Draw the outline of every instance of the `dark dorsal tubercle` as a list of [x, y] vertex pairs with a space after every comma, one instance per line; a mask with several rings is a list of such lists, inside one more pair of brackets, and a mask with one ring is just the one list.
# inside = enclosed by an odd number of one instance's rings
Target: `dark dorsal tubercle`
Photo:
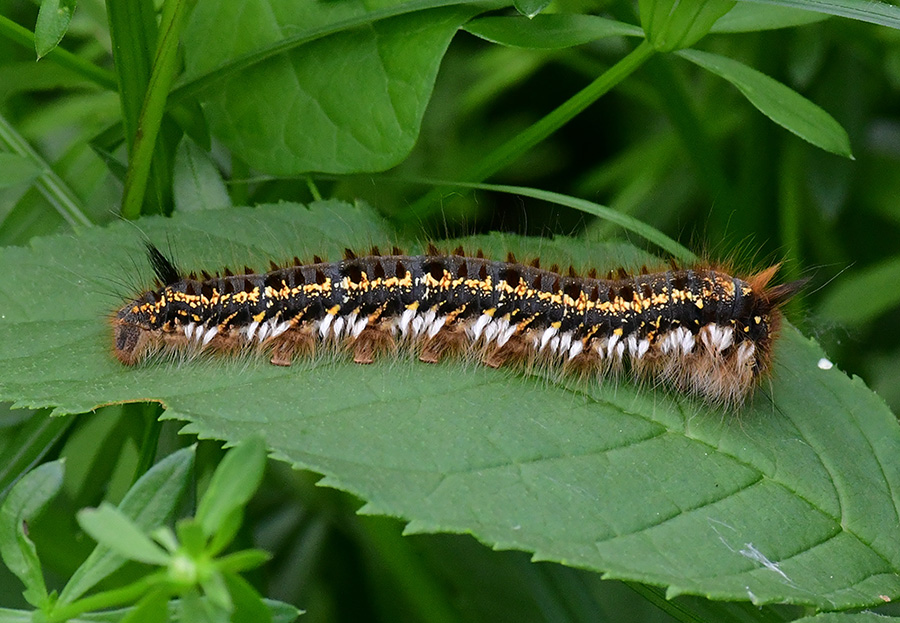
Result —
[[156, 246], [149, 242], [145, 244], [146, 246], [150, 263], [157, 278], [163, 286], [170, 286], [182, 280], [180, 272], [171, 260], [166, 257]]
[[[778, 308], [795, 295], [808, 283], [809, 279], [805, 278], [788, 283], [767, 287], [781, 264], [777, 264], [750, 278], [754, 283], [754, 289], [765, 292], [765, 299], [769, 309]], [[185, 277], [172, 261], [167, 257], [153, 244], [149, 242], [146, 245], [149, 259], [155, 275], [162, 286], [170, 286], [181, 282]], [[358, 257], [348, 248], [345, 252], [345, 259], [355, 259]], [[432, 256], [441, 254], [433, 245], [429, 245], [428, 251]], [[619, 268], [619, 278], [629, 277], [625, 270]], [[507, 262], [515, 264], [515, 258], [510, 254]], [[461, 246], [452, 255], [463, 255]], [[315, 256], [313, 263], [322, 263], [321, 257]], [[380, 255], [377, 248], [373, 248], [372, 255]], [[642, 276], [648, 272], [645, 266], [641, 271]], [[299, 259], [295, 258], [294, 265], [301, 265]], [[401, 250], [394, 248], [394, 254], [399, 255]], [[555, 265], [550, 272], [559, 272]], [[483, 257], [482, 251], [478, 251], [477, 257]], [[680, 270], [673, 262], [673, 270]], [[226, 271], [225, 276], [231, 276], [231, 271]], [[536, 260], [532, 264], [535, 268], [538, 264]], [[574, 277], [574, 272], [571, 267], [570, 272]], [[273, 262], [273, 270], [277, 268]], [[251, 271], [246, 269], [247, 274]], [[593, 274], [589, 277], [594, 278]]]

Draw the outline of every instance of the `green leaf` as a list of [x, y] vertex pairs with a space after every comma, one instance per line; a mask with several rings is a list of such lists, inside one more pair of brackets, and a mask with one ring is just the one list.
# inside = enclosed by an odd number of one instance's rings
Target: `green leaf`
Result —
[[743, 0], [782, 6], [849, 18], [890, 27], [896, 29], [900, 29], [900, 7], [883, 2], [867, 0]]
[[78, 523], [94, 540], [127, 559], [154, 565], [165, 565], [169, 562], [170, 556], [156, 544], [129, 518], [114, 506], [105, 502], [95, 509], [84, 509], [77, 514]]
[[678, 54], [730, 82], [741, 91], [754, 106], [773, 121], [810, 143], [827, 151], [853, 159], [848, 134], [839, 123], [822, 109], [785, 85], [735, 60], [715, 54], [693, 50], [683, 50]]
[[129, 610], [127, 615], [121, 619], [121, 623], [165, 623], [168, 619], [167, 605], [169, 600], [169, 596], [164, 589], [157, 589], [151, 591], [139, 600], [135, 607]]
[[729, 12], [715, 22], [710, 33], [725, 33], [748, 32], [785, 28], [804, 25], [818, 22], [828, 19], [827, 15], [806, 10], [767, 4], [759, 4], [752, 2], [738, 2]]
[[[172, 514], [186, 487], [193, 464], [194, 447], [179, 450], [157, 463], [140, 478], [125, 495], [118, 507], [122, 514], [133, 522], [142, 532], [147, 533], [162, 525]], [[69, 580], [59, 597], [60, 603], [68, 603], [75, 600], [123, 565], [126, 558], [105, 545], [99, 544]]]
[[[605, 573], [610, 577], [666, 586], [670, 596], [686, 592], [722, 600], [795, 603], [830, 609], [869, 607], [900, 596], [900, 499], [900, 426], [884, 404], [857, 379], [818, 367], [823, 351], [788, 325], [775, 345], [774, 375], [738, 413], [725, 414], [697, 401], [650, 386], [639, 387], [626, 379], [589, 382], [453, 362], [427, 366], [405, 355], [358, 367], [343, 356], [313, 358], [286, 368], [269, 365], [264, 357], [194, 359], [178, 363], [159, 361], [127, 369], [110, 357], [109, 298], [96, 292], [111, 280], [152, 281], [148, 268], [142, 277], [121, 268], [141, 264], [142, 235], [124, 223], [79, 234], [33, 240], [31, 248], [0, 249], [0, 264], [17, 266], [0, 287], [0, 399], [79, 412], [101, 403], [154, 399], [167, 405], [166, 416], [187, 421], [186, 431], [234, 442], [261, 433], [274, 457], [325, 475], [320, 484], [347, 490], [367, 501], [362, 511], [404, 518], [408, 532], [467, 532], [493, 547], [525, 550], [540, 558]], [[305, 207], [291, 204], [187, 213], [169, 219], [143, 218], [140, 230], [153, 241], [170, 241], [185, 271], [245, 264], [263, 269], [269, 261], [319, 255], [336, 261], [347, 246], [358, 250], [402, 242], [369, 210], [332, 201]], [[466, 248], [482, 247], [489, 256], [504, 257], [509, 250], [524, 260], [539, 253], [546, 262], [605, 268], [654, 262], [630, 245], [493, 235], [464, 240]], [[14, 296], [26, 287], [33, 297], [49, 304], [22, 306]], [[89, 276], [86, 285], [70, 278], [71, 272]]]
[[21, 475], [36, 464], [67, 432], [74, 423], [75, 418], [50, 417], [48, 412], [38, 412], [31, 415], [27, 422], [21, 425], [0, 454], [0, 499], [2, 499], [8, 487]]
[[597, 16], [576, 14], [546, 14], [537, 16], [532, 19], [510, 16], [495, 16], [476, 19], [465, 25], [464, 29], [474, 35], [492, 42], [511, 47], [542, 49], [561, 49], [584, 44], [602, 38], [614, 36], [628, 36], [643, 37], [643, 31], [637, 26]]
[[550, 4], [550, 0], [514, 0], [513, 2], [517, 11], [527, 18], [533, 18], [536, 16], [545, 8]]
[[180, 542], [186, 552], [193, 557], [198, 558], [203, 554], [206, 544], [206, 537], [202, 525], [194, 518], [187, 518], [179, 521], [176, 526], [176, 531]]
[[242, 550], [242, 551], [227, 555], [217, 560], [216, 565], [220, 570], [230, 572], [240, 572], [258, 567], [268, 561], [271, 557], [267, 552], [260, 550]]
[[457, 28], [477, 11], [465, 6], [416, 12], [377, 22], [377, 11], [368, 12], [363, 2], [296, 2], [292, 0], [238, 0], [231, 2], [200, 2], [194, 11], [184, 37], [187, 75], [199, 76], [243, 55], [278, 47], [288, 36], [296, 37], [303, 29], [311, 33], [335, 23], [372, 14], [372, 22], [312, 41], [228, 76], [201, 94], [206, 101], [205, 112], [213, 133], [252, 167], [269, 174], [292, 175], [310, 171], [338, 173], [383, 170], [400, 162], [413, 148], [442, 56]]
[[261, 438], [256, 436], [242, 442], [227, 453], [215, 471], [209, 486], [199, 503], [196, 515], [197, 522], [201, 525], [206, 536], [210, 537], [220, 529], [224, 521], [237, 509], [245, 505], [260, 484], [265, 467], [266, 448]]
[[858, 271], [849, 271], [828, 288], [817, 313], [832, 322], [858, 327], [870, 322], [882, 314], [895, 309], [900, 305], [900, 289], [893, 287], [884, 287], [885, 284], [895, 284], [900, 282], [900, 257], [894, 257], [877, 265]]
[[198, 591], [191, 590], [180, 599], [177, 621], [190, 621], [193, 623], [228, 623], [230, 618], [228, 612], [216, 607], [209, 599], [201, 597]]
[[0, 623], [33, 623], [33, 611], [16, 610], [3, 608], [0, 608]]
[[[195, 623], [196, 619], [182, 617], [184, 600], [169, 600], [164, 591], [154, 591], [140, 600], [141, 610], [135, 607], [86, 613], [75, 619], [70, 619], [71, 623], [93, 622], [98, 623], [124, 623], [131, 622], [142, 623], [155, 621], [161, 615], [163, 621], [189, 621]], [[265, 599], [261, 601], [269, 611], [271, 619], [276, 623], [292, 623], [303, 612], [292, 605], [278, 601]], [[0, 609], [0, 623], [33, 623], [32, 612]], [[194, 600], [197, 603], [209, 602], [205, 598], [195, 595]], [[1, 618], [4, 616], [12, 617], [7, 619]]]
[[186, 211], [215, 208], [230, 207], [231, 203], [225, 184], [219, 171], [210, 154], [199, 147], [192, 139], [185, 135], [177, 148], [175, 156], [175, 167], [173, 173], [173, 192], [176, 211]]
[[484, 190], [534, 198], [553, 204], [569, 207], [607, 222], [620, 228], [624, 231], [633, 233], [667, 253], [680, 262], [689, 263], [698, 261], [698, 257], [682, 245], [651, 226], [629, 215], [602, 205], [579, 198], [541, 189], [527, 187], [485, 183], [447, 182], [449, 186]]
[[843, 613], [831, 612], [833, 613], [820, 613], [812, 616], [804, 617], [795, 620], [794, 623], [895, 623], [900, 620], [896, 617], [891, 617], [873, 612]]
[[76, 7], [76, 0], [42, 0], [35, 28], [35, 51], [39, 60], [55, 48], [67, 32], [73, 14]]
[[639, 0], [639, 10], [642, 27], [649, 41], [657, 51], [666, 52], [690, 47], [708, 33], [715, 22], [733, 8], [736, 3], [732, 0]]
[[40, 607], [46, 604], [48, 597], [46, 588], [35, 546], [27, 534], [27, 523], [37, 517], [61, 488], [64, 472], [63, 460], [46, 463], [32, 470], [14, 485], [0, 508], [0, 557], [7, 568], [15, 574], [26, 587], [25, 598], [33, 606]]
[[234, 605], [234, 611], [231, 619], [233, 623], [270, 623], [272, 619], [272, 614], [270, 610], [265, 604], [257, 591], [241, 577], [233, 573], [224, 573], [223, 578], [229, 592]]
[[169, 525], [163, 525], [152, 531], [150, 536], [165, 549], [171, 553], [177, 551], [179, 547], [179, 543], [175, 533]]
[[[95, 65], [88, 60], [56, 46], [49, 54], [49, 58], [59, 67], [72, 72], [72, 76], [79, 76], [96, 84], [106, 89], [115, 90], [117, 85], [115, 75], [111, 72]], [[25, 47], [35, 48], [34, 35], [30, 30], [22, 26], [5, 16], [0, 15], [0, 33], [7, 39]], [[54, 70], [43, 67], [35, 75], [45, 76], [49, 74], [56, 74]], [[20, 80], [11, 80], [6, 83], [7, 88], [21, 86]], [[21, 66], [15, 70], [16, 75], [21, 73]], [[73, 79], [68, 76], [61, 79], [67, 81]], [[26, 79], [31, 72], [24, 71]], [[10, 64], [6, 64], [6, 69], [10, 69]]]
[[217, 572], [213, 572], [208, 577], [201, 579], [201, 584], [204, 594], [216, 608], [229, 612], [233, 611], [233, 604], [224, 580], [221, 574]]
[[268, 599], [263, 599], [263, 603], [267, 606], [271, 613], [273, 623], [291, 623], [297, 619], [304, 611], [297, 608], [291, 604]]
[[5, 152], [0, 152], [0, 188], [6, 188], [22, 184], [27, 184], [31, 182], [41, 175], [42, 171], [40, 167], [31, 159], [24, 156]]
[[209, 555], [214, 556], [218, 554], [228, 546], [237, 534], [243, 522], [244, 517], [243, 508], [239, 507], [233, 509], [224, 517], [209, 543], [207, 549]]

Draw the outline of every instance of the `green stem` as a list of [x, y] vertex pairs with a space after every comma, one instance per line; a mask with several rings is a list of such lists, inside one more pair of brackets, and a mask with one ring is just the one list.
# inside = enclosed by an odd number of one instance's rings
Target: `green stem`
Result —
[[129, 154], [131, 153], [137, 130], [141, 107], [145, 97], [151, 69], [150, 54], [155, 43], [157, 30], [155, 13], [152, 0], [133, 0], [129, 2], [107, 0], [106, 4], [114, 63], [117, 76], [118, 89], [122, 113], [122, 121]]
[[[57, 46], [51, 51], [44, 58], [81, 76], [109, 90], [116, 90], [117, 86], [116, 78], [113, 73], [98, 67], [76, 55]], [[34, 52], [34, 33], [4, 16], [0, 15], [0, 36], [4, 36], [10, 40]]]
[[165, 578], [163, 573], [154, 573], [122, 588], [101, 592], [54, 609], [46, 615], [45, 623], [60, 623], [76, 617], [86, 612], [108, 609], [136, 602], [139, 598], [155, 585], [159, 584]]
[[542, 119], [492, 152], [484, 159], [467, 172], [466, 179], [470, 181], [482, 181], [493, 175], [512, 163], [559, 129], [635, 71], [639, 67], [653, 54], [653, 48], [647, 41], [643, 41], [638, 47], [591, 83]]
[[[508, 166], [556, 131], [630, 75], [654, 54], [652, 45], [644, 40], [638, 47], [587, 86], [542, 119], [497, 148], [463, 174], [464, 181], [478, 182], [485, 180]], [[446, 191], [442, 188], [435, 188], [410, 206], [409, 212], [419, 220], [434, 210], [440, 198]]]
[[57, 211], [73, 228], [82, 227], [89, 227], [94, 225], [82, 210], [80, 199], [61, 177], [54, 172], [50, 164], [44, 160], [1, 114], [0, 116], [0, 144], [4, 144], [11, 152], [31, 160], [43, 171], [35, 183], [37, 189]]
[[146, 190], [157, 137], [159, 133], [167, 98], [176, 70], [179, 37], [185, 16], [194, 0], [169, 0], [165, 6], [160, 27], [161, 36], [140, 115], [126, 178], [122, 210], [123, 218], [134, 219], [140, 215]]
[[308, 189], [311, 195], [315, 201], [321, 201], [322, 197], [312, 177], [307, 176], [306, 180]]

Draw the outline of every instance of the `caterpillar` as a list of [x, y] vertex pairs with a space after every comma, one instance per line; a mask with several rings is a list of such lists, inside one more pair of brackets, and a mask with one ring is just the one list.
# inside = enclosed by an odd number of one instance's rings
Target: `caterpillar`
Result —
[[482, 252], [467, 256], [460, 247], [447, 255], [430, 246], [424, 255], [404, 255], [398, 248], [385, 255], [376, 248], [359, 257], [348, 249], [343, 260], [329, 263], [316, 256], [309, 264], [296, 259], [284, 268], [272, 263], [270, 272], [184, 274], [152, 244], [147, 251], [158, 283], [122, 307], [112, 316], [114, 356], [129, 367], [160, 351], [236, 353], [251, 348], [264, 351], [274, 365], [285, 366], [325, 345], [349, 352], [356, 363], [366, 364], [401, 347], [412, 349], [422, 362], [435, 363], [448, 355], [473, 355], [489, 366], [544, 363], [596, 376], [630, 370], [636, 378], [653, 380], [725, 407], [740, 406], [770, 368], [772, 347], [781, 322], [780, 307], [800, 289], [802, 282], [770, 286], [779, 264], [742, 279], [715, 267], [681, 268], [673, 263], [668, 270], [630, 275], [621, 269], [600, 279], [594, 270], [586, 276], [541, 267], [539, 261], [520, 265], [511, 253], [504, 262], [485, 258]]

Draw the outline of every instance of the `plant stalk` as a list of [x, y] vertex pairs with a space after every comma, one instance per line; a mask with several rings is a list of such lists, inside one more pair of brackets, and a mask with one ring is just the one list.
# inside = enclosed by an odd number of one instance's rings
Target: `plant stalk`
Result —
[[159, 133], [168, 94], [176, 71], [179, 38], [185, 16], [194, 0], [170, 0], [165, 6], [160, 27], [160, 37], [156, 55], [138, 122], [134, 143], [125, 180], [125, 187], [121, 214], [127, 219], [135, 219], [140, 215], [148, 182], [154, 150]]
[[[655, 53], [651, 44], [645, 40], [630, 53], [584, 88], [540, 120], [491, 152], [462, 175], [462, 181], [471, 182], [481, 182], [507, 167], [559, 129], [638, 69], [647, 60]], [[433, 189], [411, 205], [408, 216], [412, 216], [416, 221], [428, 216], [437, 206], [442, 195], [448, 191], [445, 187], [438, 187]]]

